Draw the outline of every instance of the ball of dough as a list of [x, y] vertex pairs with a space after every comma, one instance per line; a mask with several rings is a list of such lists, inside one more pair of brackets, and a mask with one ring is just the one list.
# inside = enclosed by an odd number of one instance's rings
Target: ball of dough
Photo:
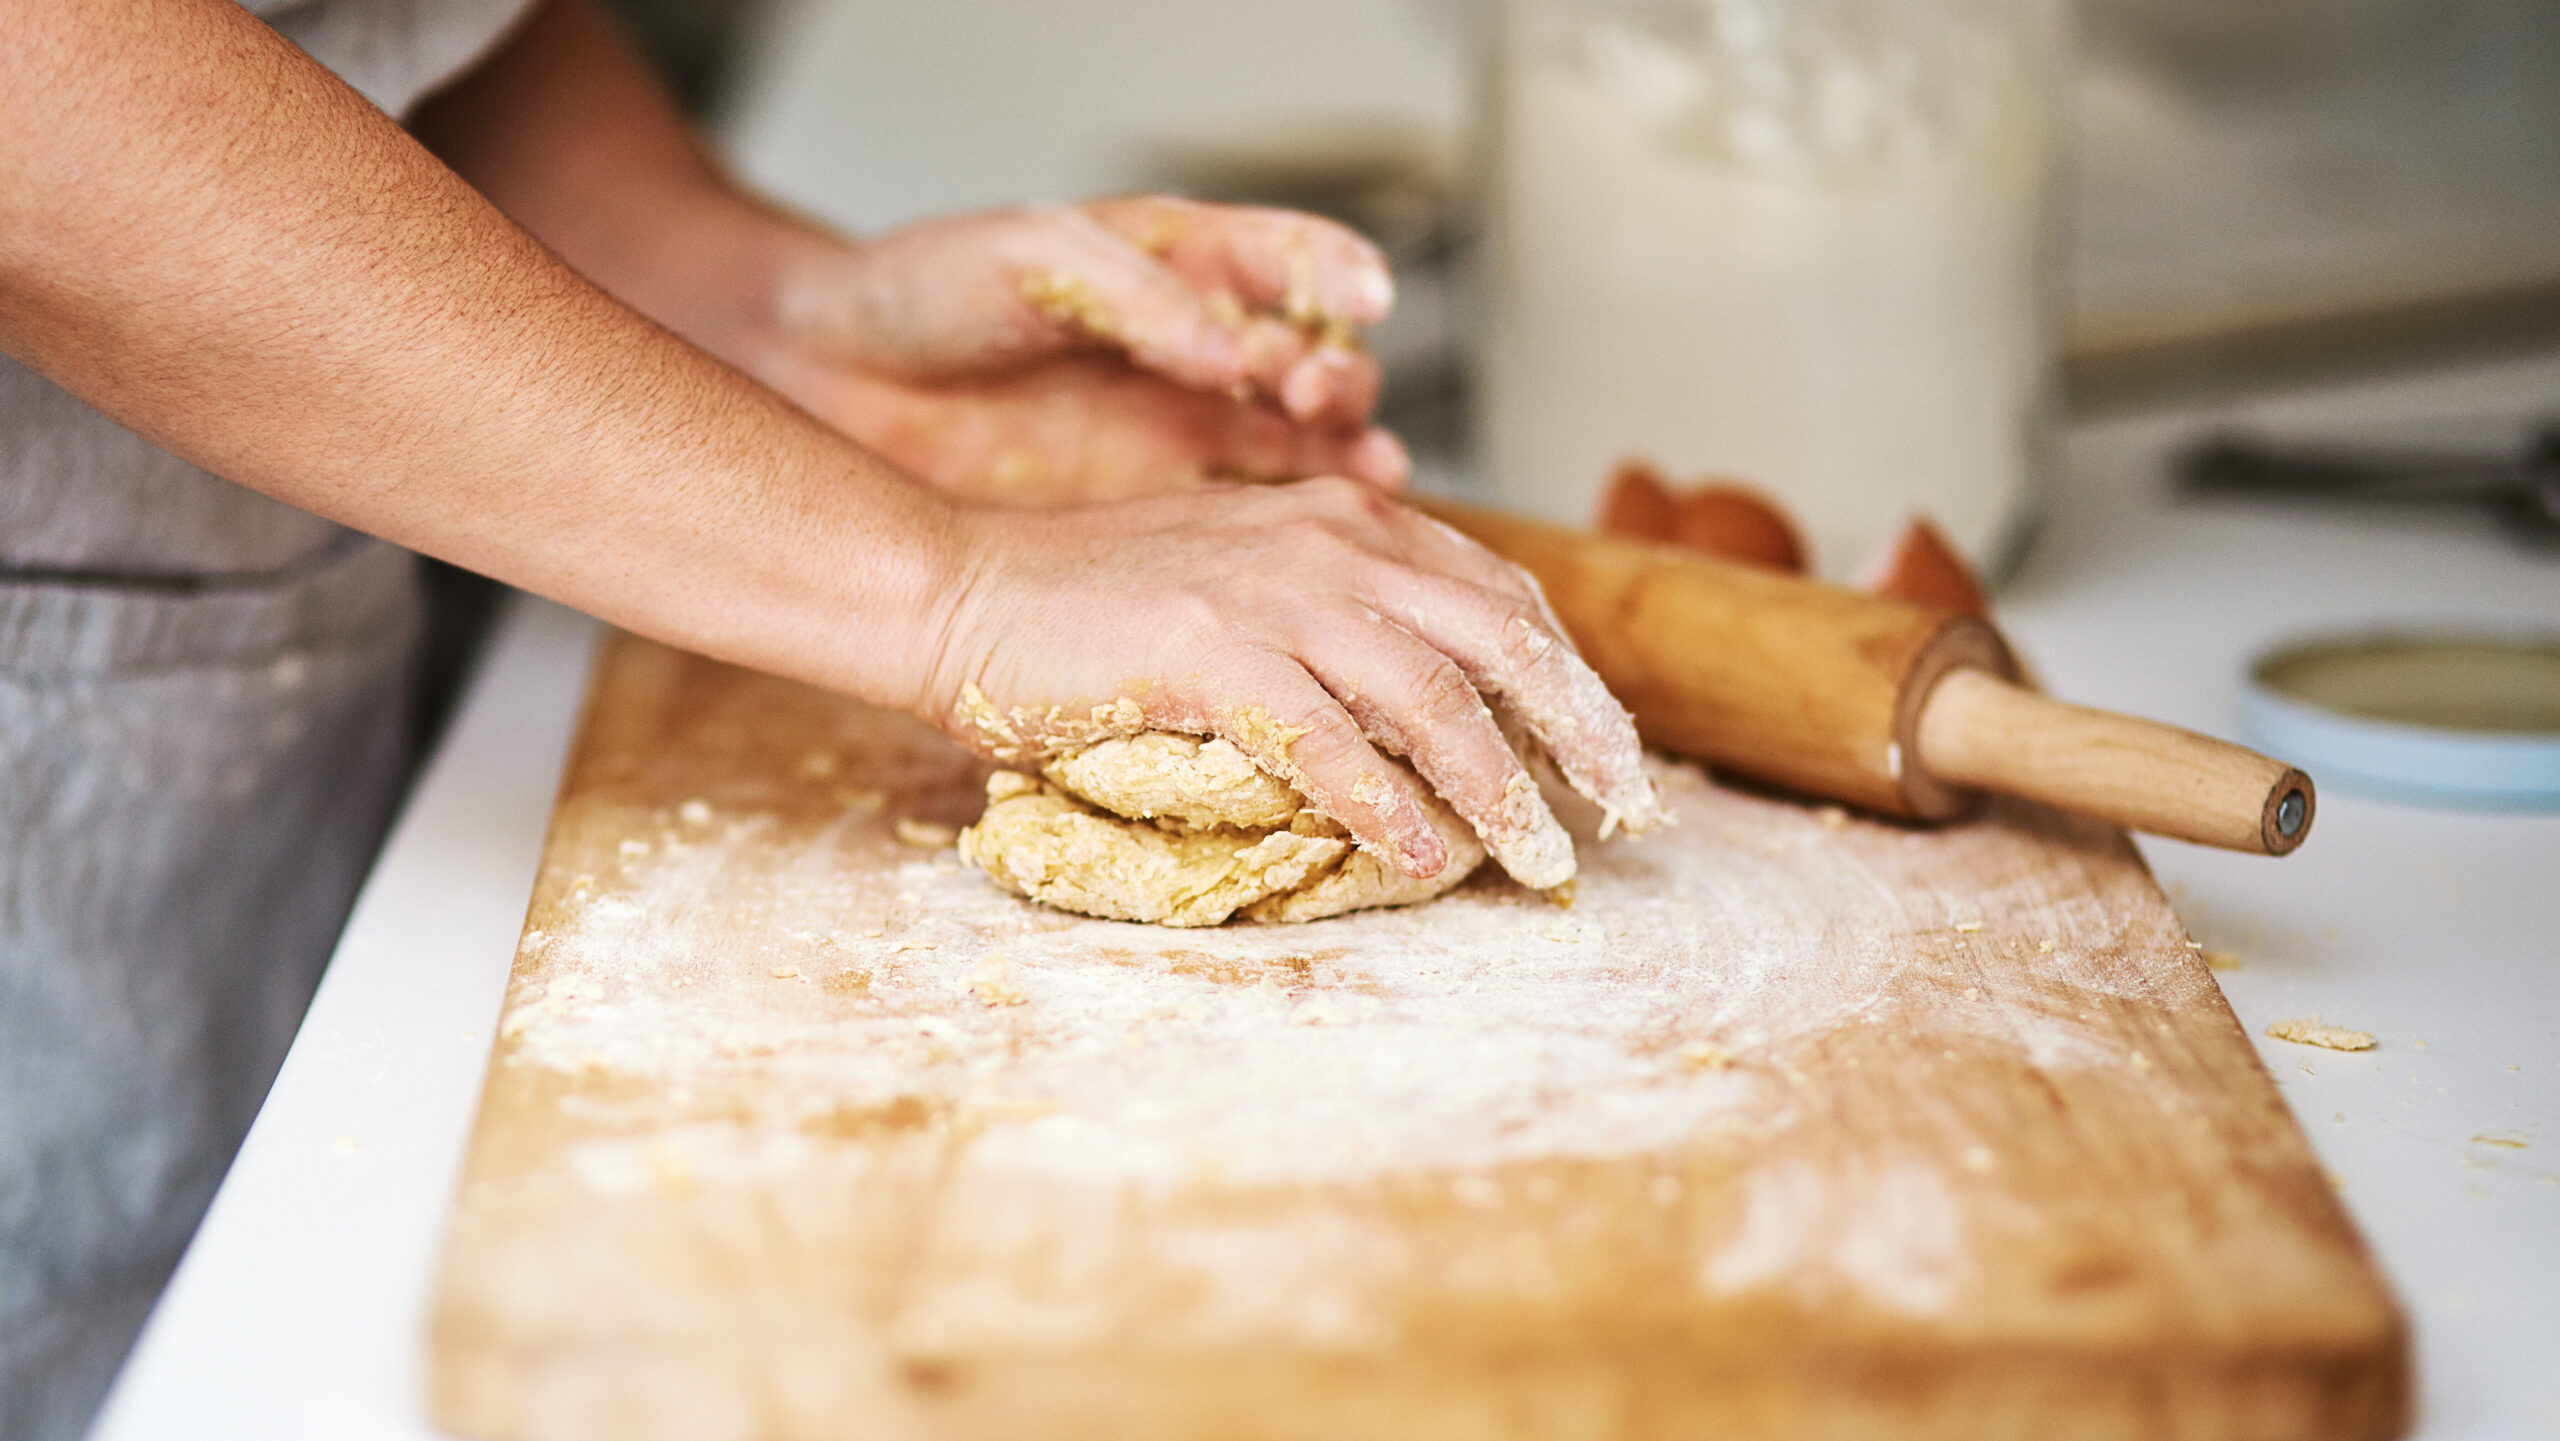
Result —
[[989, 777], [987, 812], [958, 838], [960, 855], [1009, 889], [1045, 904], [1099, 917], [1180, 926], [1216, 925], [1238, 914], [1255, 921], [1304, 922], [1357, 909], [1425, 901], [1458, 884], [1485, 858], [1470, 828], [1434, 798], [1430, 816], [1451, 857], [1439, 875], [1418, 881], [1356, 846], [1336, 824], [1226, 741], [1153, 732], [1099, 743], [1059, 757], [1043, 768], [1047, 781], [1011, 771]]

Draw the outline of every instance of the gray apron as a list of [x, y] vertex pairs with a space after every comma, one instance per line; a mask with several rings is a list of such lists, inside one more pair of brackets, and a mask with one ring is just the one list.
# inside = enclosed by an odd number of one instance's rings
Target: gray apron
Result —
[[[0, 356], [0, 1439], [62, 1441], [79, 1436], [227, 1166], [293, 1035], [404, 778], [421, 606], [415, 557], [233, 485], [151, 446], [13, 361]], [[250, 6], [392, 113], [478, 56], [502, 31], [524, 0], [272, 0]]]

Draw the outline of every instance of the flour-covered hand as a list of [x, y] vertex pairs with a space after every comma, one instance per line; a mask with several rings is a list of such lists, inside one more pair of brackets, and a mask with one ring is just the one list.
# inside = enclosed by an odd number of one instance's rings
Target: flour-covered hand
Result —
[[1189, 389], [1264, 398], [1301, 423], [1357, 426], [1366, 420], [1377, 393], [1378, 368], [1356, 342], [1357, 331], [1384, 318], [1393, 298], [1387, 266], [1376, 248], [1339, 224], [1293, 211], [1129, 196], [1062, 207], [997, 210], [934, 218], [805, 259], [779, 278], [776, 301], [783, 333], [813, 353], [900, 379], [933, 382], [978, 378], [1077, 351], [1107, 351]]
[[1227, 737], [1410, 876], [1435, 875], [1448, 859], [1409, 777], [1380, 753], [1400, 754], [1484, 839], [1488, 852], [1519, 882], [1544, 889], [1572, 878], [1574, 850], [1495, 717], [1500, 707], [1547, 747], [1567, 777], [1621, 821], [1641, 827], [1657, 810], [1632, 723], [1565, 639], [1525, 573], [1365, 485], [1330, 477], [1274, 487], [1226, 487], [1034, 514], [989, 507], [963, 512], [961, 584], [943, 605], [940, 653], [912, 705], [998, 759], [1024, 761], [1107, 737], [1155, 729]]
[[1076, 501], [1169, 488], [1214, 475], [1262, 479], [1340, 473], [1387, 489], [1403, 485], [1411, 466], [1395, 438], [1369, 424], [1380, 375], [1357, 335], [1386, 314], [1393, 289], [1377, 249], [1332, 221], [1281, 210], [1136, 196], [1057, 208], [1001, 210], [927, 220], [860, 243], [809, 231], [775, 271], [766, 338], [754, 347], [749, 369], [805, 407], [913, 472], [961, 493], [1019, 501]]

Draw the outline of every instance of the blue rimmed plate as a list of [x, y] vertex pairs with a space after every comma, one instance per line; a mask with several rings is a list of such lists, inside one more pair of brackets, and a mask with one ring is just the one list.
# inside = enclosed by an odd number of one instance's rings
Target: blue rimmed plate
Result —
[[2259, 655], [2251, 664], [2243, 699], [2243, 723], [2255, 745], [2309, 771], [2319, 782], [2427, 804], [2560, 809], [2560, 627], [2535, 622], [2487, 620], [2378, 624], [2288, 640]]

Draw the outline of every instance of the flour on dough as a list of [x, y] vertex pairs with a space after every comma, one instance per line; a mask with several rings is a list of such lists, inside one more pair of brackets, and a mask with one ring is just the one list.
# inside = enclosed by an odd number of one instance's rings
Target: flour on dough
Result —
[[1286, 829], [1306, 806], [1296, 789], [1266, 773], [1232, 742], [1152, 731], [1124, 740], [1095, 744], [1055, 758], [1042, 769], [1055, 786], [1119, 816], [1142, 821], [1169, 820], [1191, 830], [1224, 827], [1251, 830]]
[[1414, 903], [1438, 895], [1464, 879], [1485, 856], [1481, 844], [1455, 813], [1433, 799], [1430, 813], [1451, 858], [1438, 876], [1415, 881], [1354, 844], [1339, 825], [1312, 809], [1295, 790], [1264, 772], [1230, 742], [1154, 732], [1096, 743], [1053, 759], [1043, 768], [1046, 779], [1000, 771], [988, 780], [988, 810], [958, 840], [960, 855], [1009, 889], [1055, 907], [1107, 918], [1183, 926], [1217, 925], [1238, 914], [1255, 921], [1305, 922], [1358, 909]]

